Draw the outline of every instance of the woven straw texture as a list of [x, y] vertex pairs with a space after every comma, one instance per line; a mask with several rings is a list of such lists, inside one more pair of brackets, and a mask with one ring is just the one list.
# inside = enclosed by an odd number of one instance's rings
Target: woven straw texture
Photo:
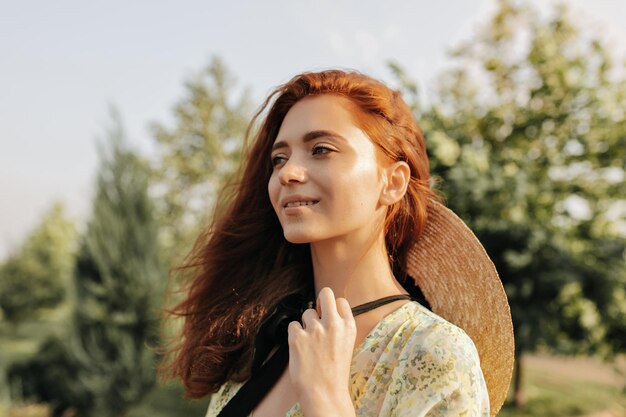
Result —
[[413, 277], [431, 306], [434, 312], [464, 330], [474, 342], [478, 351], [490, 398], [491, 416], [495, 416], [505, 401], [512, 375], [514, 359], [514, 337], [509, 305], [502, 284], [495, 268], [478, 239], [459, 217], [440, 203], [433, 202], [429, 209], [425, 230], [409, 254], [407, 273]]

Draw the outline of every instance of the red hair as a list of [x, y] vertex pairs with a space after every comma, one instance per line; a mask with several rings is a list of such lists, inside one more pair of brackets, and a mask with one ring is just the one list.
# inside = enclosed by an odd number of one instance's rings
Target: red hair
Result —
[[384, 227], [386, 246], [395, 276], [403, 284], [406, 279], [406, 254], [425, 226], [428, 199], [439, 198], [429, 185], [429, 165], [422, 133], [410, 110], [398, 92], [371, 78], [357, 72], [329, 70], [320, 72], [299, 74], [275, 90], [265, 101], [250, 123], [247, 138], [259, 117], [269, 108], [252, 142], [246, 149], [240, 170], [229, 187], [230, 195], [223, 197], [210, 226], [201, 234], [180, 270], [192, 271], [191, 280], [185, 292], [186, 298], [167, 312], [184, 320], [180, 336], [168, 352], [172, 360], [161, 368], [164, 377], [181, 377], [187, 398], [199, 398], [216, 391], [228, 379], [241, 383], [250, 377], [255, 333], [262, 319], [284, 296], [297, 292], [311, 291], [313, 283], [309, 244], [292, 244], [285, 240], [281, 226], [270, 202], [266, 188], [272, 172], [270, 159], [271, 149], [286, 114], [296, 102], [308, 96], [333, 93], [349, 100], [356, 125], [363, 130], [377, 147], [381, 156], [391, 161], [405, 161], [411, 169], [411, 177], [405, 197], [388, 209]]

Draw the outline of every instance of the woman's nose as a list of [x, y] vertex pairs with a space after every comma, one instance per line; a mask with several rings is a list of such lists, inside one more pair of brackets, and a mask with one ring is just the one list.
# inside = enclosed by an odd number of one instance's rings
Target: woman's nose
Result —
[[282, 167], [279, 172], [279, 179], [282, 184], [287, 184], [291, 182], [304, 182], [306, 178], [306, 170], [304, 166], [292, 157], [286, 161]]

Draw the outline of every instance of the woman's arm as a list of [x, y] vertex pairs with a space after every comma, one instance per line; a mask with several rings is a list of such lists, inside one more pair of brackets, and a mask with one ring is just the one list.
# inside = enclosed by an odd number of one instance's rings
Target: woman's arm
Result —
[[342, 394], [338, 392], [336, 394], [329, 396], [327, 394], [319, 393], [315, 393], [303, 397], [300, 401], [300, 407], [305, 417], [356, 417], [355, 409], [348, 391]]

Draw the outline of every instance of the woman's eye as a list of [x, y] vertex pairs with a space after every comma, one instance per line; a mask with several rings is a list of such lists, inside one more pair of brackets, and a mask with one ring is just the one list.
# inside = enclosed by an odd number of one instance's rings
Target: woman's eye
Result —
[[271, 166], [274, 167], [281, 163], [284, 158], [281, 156], [275, 156], [271, 158]]
[[325, 154], [333, 151], [333, 150], [327, 147], [323, 146], [315, 146], [312, 151], [313, 151], [313, 154]]

